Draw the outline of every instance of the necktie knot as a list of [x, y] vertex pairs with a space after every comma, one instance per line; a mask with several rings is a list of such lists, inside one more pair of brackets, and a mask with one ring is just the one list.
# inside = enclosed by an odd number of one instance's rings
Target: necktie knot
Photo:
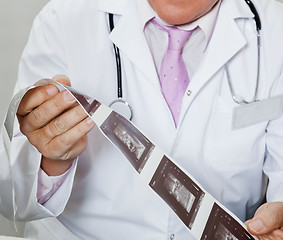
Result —
[[161, 24], [155, 19], [155, 18], [151, 20], [153, 24], [157, 26], [160, 29], [167, 32], [168, 34], [168, 39], [169, 43], [168, 46], [168, 50], [176, 50], [181, 51], [184, 45], [187, 41], [191, 34], [192, 34], [193, 30], [189, 31], [183, 30], [178, 28], [174, 26], [165, 26]]
[[164, 28], [167, 29], [169, 42], [168, 47], [169, 50], [177, 50], [181, 51], [185, 43], [186, 43], [192, 32], [193, 31], [187, 31], [179, 29], [176, 27], [168, 27]]

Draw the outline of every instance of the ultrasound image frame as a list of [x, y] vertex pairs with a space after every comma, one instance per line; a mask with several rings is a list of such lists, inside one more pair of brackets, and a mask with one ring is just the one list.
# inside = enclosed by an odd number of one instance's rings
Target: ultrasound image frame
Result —
[[224, 210], [216, 203], [214, 203], [214, 204], [202, 235], [201, 240], [254, 240], [253, 236], [238, 222]]
[[[151, 180], [149, 185], [171, 208], [179, 217], [189, 229], [191, 229], [196, 217], [205, 193], [200, 187], [179, 168], [167, 157], [163, 155], [163, 157]], [[187, 195], [185, 197], [189, 197], [188, 202], [190, 202], [190, 208], [189, 213], [184, 205], [184, 195], [178, 199], [177, 198], [182, 194], [176, 194], [168, 191], [169, 188], [168, 183], [173, 179], [172, 176], [174, 176], [174, 180], [177, 186], [173, 189], [177, 189], [180, 191], [177, 193], [184, 193]], [[193, 204], [192, 201], [192, 195], [193, 197]]]
[[152, 152], [155, 147], [155, 145], [151, 142], [123, 116], [113, 111], [107, 118], [100, 127], [103, 132], [121, 151], [127, 158], [134, 168], [140, 173], [148, 160]]
[[88, 113], [91, 117], [99, 107], [101, 104], [101, 103], [85, 94], [82, 93], [71, 88], [67, 86], [65, 86], [74, 96], [79, 102], [83, 107], [87, 113]]

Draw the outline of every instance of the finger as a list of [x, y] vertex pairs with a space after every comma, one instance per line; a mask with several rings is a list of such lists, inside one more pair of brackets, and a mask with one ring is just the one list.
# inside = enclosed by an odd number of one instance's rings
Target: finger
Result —
[[75, 126], [88, 116], [87, 115], [80, 105], [76, 105], [76, 106], [65, 112], [57, 117], [49, 123], [44, 127], [34, 132], [32, 138], [35, 139], [34, 141], [36, 142], [36, 139], [40, 139], [44, 142], [49, 142], [54, 138], [64, 133], [69, 130]]
[[[20, 116], [24, 116], [30, 112], [35, 108], [40, 105], [47, 100], [54, 96], [58, 93], [58, 91], [57, 87], [51, 84], [43, 86], [40, 86], [30, 90], [27, 92], [22, 100], [17, 113]], [[60, 75], [55, 75], [52, 79], [65, 85], [70, 86], [72, 86], [68, 77], [62, 74], [58, 74]]]
[[61, 159], [65, 161], [71, 159], [73, 160], [74, 159], [78, 156], [86, 149], [87, 145], [87, 135], [85, 135], [77, 142], [72, 146], [73, 147], [63, 155], [62, 154]]
[[272, 232], [272, 237], [275, 239], [283, 239], [283, 228], [279, 229], [278, 229]]
[[251, 219], [244, 222], [244, 223], [247, 228], [249, 224], [252, 220]]
[[270, 238], [266, 235], [265, 235], [258, 236], [258, 239], [261, 240], [272, 240], [274, 239]]
[[20, 103], [17, 112], [18, 117], [22, 117], [26, 115], [32, 111], [37, 107], [48, 100], [55, 96], [59, 91], [56, 86], [52, 85], [44, 85], [46, 86], [42, 86], [31, 89], [25, 94]]
[[268, 234], [266, 234], [259, 236], [258, 237], [259, 240], [279, 240], [283, 239], [283, 230], [278, 229], [276, 230], [275, 230], [272, 232]]
[[60, 159], [64, 160], [68, 158], [71, 154], [69, 153], [71, 150], [80, 139], [89, 132], [91, 131], [91, 129], [95, 126], [94, 122], [88, 117], [82, 121], [74, 127], [69, 130], [61, 135], [58, 136], [48, 143], [42, 151], [43, 156], [44, 156], [50, 159]]
[[274, 231], [274, 230], [281, 229], [283, 228], [283, 203], [281, 202], [270, 202], [261, 206], [256, 213], [254, 217], [248, 224], [248, 229], [252, 234], [257, 235], [262, 235], [270, 233]]
[[71, 86], [71, 84], [70, 80], [67, 76], [62, 74], [57, 74], [59, 75], [56, 75], [52, 78], [53, 80], [61, 83], [62, 84], [69, 86]]
[[41, 128], [50, 122], [50, 121], [58, 116], [66, 110], [73, 106], [76, 101], [71, 94], [67, 91], [62, 91], [64, 92], [59, 93], [54, 97], [33, 110], [30, 114], [27, 115], [23, 121], [22, 127], [21, 129], [24, 134], [27, 133], [35, 131]]

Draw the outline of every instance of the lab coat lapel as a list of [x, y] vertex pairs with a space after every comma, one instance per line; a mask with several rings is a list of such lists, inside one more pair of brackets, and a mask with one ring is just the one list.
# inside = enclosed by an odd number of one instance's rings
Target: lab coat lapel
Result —
[[235, 0], [237, 1], [223, 1], [219, 13], [216, 25], [205, 54], [205, 56], [198, 70], [193, 79], [191, 87], [193, 88], [197, 88], [197, 86], [204, 86], [207, 81], [222, 67], [235, 55], [244, 47], [247, 43], [246, 39], [236, 22], [238, 18], [244, 18], [253, 17], [253, 15], [250, 11], [247, 5], [242, 1]]
[[246, 38], [244, 36], [236, 22], [238, 18], [249, 18], [253, 16], [248, 7], [244, 2], [239, 0], [231, 1], [223, 0], [219, 13], [213, 34], [208, 45], [202, 61], [197, 71], [191, 80], [187, 90], [190, 90], [193, 94], [188, 98], [184, 97], [183, 107], [181, 117], [182, 118], [188, 108], [194, 99], [198, 94], [220, 69], [234, 56], [247, 44]]
[[[136, 9], [135, 1], [129, 1], [125, 0], [127, 3], [123, 9], [120, 4], [116, 4], [112, 1], [106, 1], [107, 3], [111, 2], [112, 4], [108, 4], [104, 2], [102, 7], [104, 11], [113, 13], [121, 15], [116, 23], [114, 28], [109, 36], [111, 41], [119, 48], [122, 56], [121, 58], [126, 57], [130, 60], [153, 85], [159, 90], [160, 88], [158, 77], [152, 57], [151, 53], [149, 48], [143, 31], [143, 27], [140, 22]], [[117, 10], [115, 6], [112, 5], [119, 5]]]
[[206, 75], [206, 79], [210, 77], [239, 51], [246, 45], [247, 41], [240, 28], [237, 24], [237, 18], [249, 18], [253, 17], [253, 15], [246, 4], [242, 1], [224, 1], [220, 10], [216, 26], [207, 51], [207, 59], [206, 57], [203, 67], [207, 68]]

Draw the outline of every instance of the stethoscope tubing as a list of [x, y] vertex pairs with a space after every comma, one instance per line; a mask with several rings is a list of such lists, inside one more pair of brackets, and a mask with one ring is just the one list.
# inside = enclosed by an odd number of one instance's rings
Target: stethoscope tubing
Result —
[[[123, 99], [122, 79], [122, 70], [121, 65], [122, 67], [119, 48], [113, 43], [113, 47], [115, 56], [116, 63], [117, 81], [117, 99], [116, 99], [109, 104], [109, 106], [127, 118], [131, 121], [133, 117], [133, 112], [132, 108], [128, 102]], [[114, 18], [112, 13], [109, 13], [109, 21], [110, 33], [114, 28]]]
[[249, 0], [245, 0], [251, 11], [254, 15], [254, 19], [256, 27], [257, 35], [257, 71], [256, 84], [255, 91], [253, 97], [250, 101], [245, 100], [244, 98], [239, 95], [237, 95], [235, 91], [231, 80], [231, 76], [229, 71], [228, 64], [225, 64], [225, 68], [226, 74], [227, 79], [232, 98], [236, 103], [241, 105], [253, 103], [257, 101], [258, 91], [260, 76], [260, 71], [261, 51], [261, 31], [262, 27], [260, 18], [258, 13], [253, 3]]
[[[123, 97], [122, 84], [122, 76], [121, 61], [120, 52], [118, 47], [114, 44], [113, 45], [116, 60], [117, 76], [117, 93], [118, 99], [119, 99]], [[114, 28], [114, 23], [113, 14], [110, 13], [109, 16], [109, 20], [110, 30], [111, 32]]]
[[245, 0], [245, 1], [249, 7], [251, 11], [254, 15], [254, 19], [256, 24], [257, 31], [260, 31], [262, 28], [261, 21], [258, 13], [253, 3], [249, 0]]

